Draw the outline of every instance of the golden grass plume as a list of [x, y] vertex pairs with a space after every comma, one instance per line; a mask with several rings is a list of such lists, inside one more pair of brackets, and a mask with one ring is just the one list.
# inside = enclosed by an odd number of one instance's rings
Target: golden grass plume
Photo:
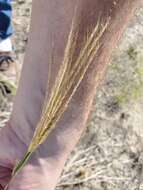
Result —
[[79, 34], [76, 30], [75, 23], [73, 20], [71, 27], [66, 46], [62, 63], [59, 70], [58, 75], [51, 91], [50, 97], [45, 99], [41, 116], [41, 118], [36, 128], [34, 135], [27, 151], [24, 157], [16, 166], [13, 171], [12, 176], [14, 177], [24, 166], [27, 162], [34, 151], [46, 140], [48, 136], [51, 132], [56, 126], [61, 117], [67, 108], [71, 99], [75, 93], [81, 82], [86, 72], [90, 65], [93, 61], [100, 47], [100, 40], [104, 33], [108, 25], [109, 20], [103, 23], [99, 19], [96, 25], [92, 31], [88, 33], [76, 59], [73, 62], [73, 58], [79, 35]]

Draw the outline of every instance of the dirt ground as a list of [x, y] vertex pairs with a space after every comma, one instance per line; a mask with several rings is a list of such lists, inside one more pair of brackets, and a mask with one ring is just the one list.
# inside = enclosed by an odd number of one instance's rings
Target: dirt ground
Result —
[[[143, 190], [143, 111], [143, 7], [136, 14], [134, 19], [126, 31], [118, 47], [113, 54], [113, 58], [104, 81], [100, 87], [94, 103], [90, 122], [84, 135], [80, 142], [71, 155], [65, 167], [65, 169], [57, 187], [57, 190], [132, 190]], [[31, 0], [17, 0], [13, 3], [14, 9], [14, 20], [15, 32], [14, 39], [16, 56], [18, 61], [22, 64], [29, 27], [31, 8]], [[1, 113], [4, 113], [2, 118], [0, 114], [0, 119], [3, 124], [9, 116], [11, 102], [9, 101], [6, 109], [1, 109]]]

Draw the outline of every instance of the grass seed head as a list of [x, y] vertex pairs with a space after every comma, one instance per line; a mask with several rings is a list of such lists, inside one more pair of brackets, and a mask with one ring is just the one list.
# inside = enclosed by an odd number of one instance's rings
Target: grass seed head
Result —
[[61, 65], [56, 79], [50, 94], [49, 99], [45, 98], [42, 111], [41, 118], [37, 126], [29, 148], [22, 161], [19, 162], [16, 166], [13, 171], [13, 176], [17, 174], [23, 167], [27, 162], [33, 152], [46, 140], [48, 136], [51, 132], [56, 126], [58, 122], [61, 118], [63, 114], [66, 110], [69, 104], [69, 103], [76, 91], [84, 77], [86, 72], [90, 65], [93, 61], [100, 47], [100, 41], [108, 25], [109, 21], [103, 22], [99, 19], [96, 25], [92, 31], [85, 36], [85, 41], [82, 45], [80, 49], [79, 54], [75, 60], [74, 55], [78, 41], [79, 34], [77, 30], [76, 19], [73, 19], [70, 32], [68, 38], [67, 43], [64, 54], [63, 61]]

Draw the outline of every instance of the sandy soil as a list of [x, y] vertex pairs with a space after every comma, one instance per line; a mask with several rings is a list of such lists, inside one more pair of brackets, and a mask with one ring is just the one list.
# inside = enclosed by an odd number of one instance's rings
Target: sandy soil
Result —
[[[91, 119], [87, 127], [87, 130], [76, 149], [74, 150], [67, 163], [63, 174], [57, 187], [57, 190], [113, 190], [143, 190], [143, 140], [142, 138], [143, 134], [143, 55], [143, 9], [140, 9], [136, 14], [134, 19], [126, 31], [120, 43], [119, 47], [114, 51], [112, 63], [109, 68], [105, 79], [97, 94], [93, 108]], [[14, 19], [15, 33], [14, 40], [17, 59], [22, 62], [28, 35], [31, 9], [31, 0], [23, 1], [25, 0], [18, 0], [14, 2]]]

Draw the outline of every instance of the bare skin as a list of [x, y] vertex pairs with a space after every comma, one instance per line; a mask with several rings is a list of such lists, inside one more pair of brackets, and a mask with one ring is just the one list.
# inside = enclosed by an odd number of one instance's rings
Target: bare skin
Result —
[[87, 73], [80, 87], [73, 98], [68, 109], [64, 115], [56, 128], [51, 134], [46, 141], [33, 156], [29, 162], [10, 184], [8, 190], [53, 190], [56, 185], [67, 158], [77, 143], [84, 130], [92, 104], [96, 89], [103, 77], [106, 69], [111, 57], [112, 50], [116, 47], [117, 43], [130, 20], [132, 18], [137, 7], [142, 4], [142, 0], [89, 0], [91, 1], [83, 0], [46, 0], [35, 0], [33, 3], [33, 10], [30, 37], [19, 87], [14, 106], [11, 118], [7, 125], [0, 133], [0, 178], [1, 190], [9, 182], [11, 171], [16, 161], [17, 160], [22, 158], [26, 150], [40, 116], [46, 89], [46, 84], [48, 77], [48, 65], [50, 61], [51, 52], [53, 51], [52, 44], [54, 44], [54, 63], [52, 67], [52, 81], [53, 81], [63, 57], [66, 41], [69, 31], [75, 8], [76, 3], [78, 7], [78, 22], [82, 24], [79, 25], [81, 32], [81, 40], [84, 35], [85, 29], [90, 27], [94, 27], [100, 14], [105, 21], [107, 17], [111, 17], [110, 23], [101, 41], [103, 45]]

